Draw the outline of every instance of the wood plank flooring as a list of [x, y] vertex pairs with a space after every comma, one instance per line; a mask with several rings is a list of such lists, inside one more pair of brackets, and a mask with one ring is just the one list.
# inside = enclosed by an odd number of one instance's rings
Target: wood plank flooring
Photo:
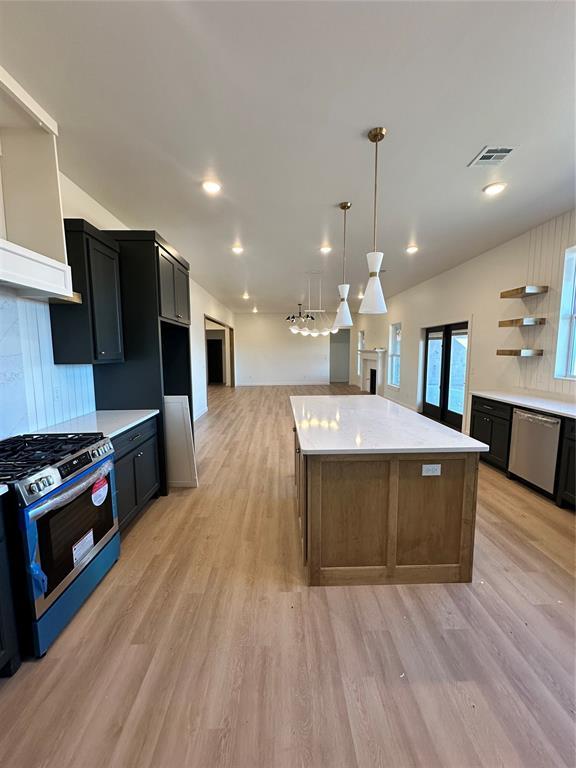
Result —
[[287, 395], [358, 392], [344, 386], [216, 389], [210, 393], [210, 412], [196, 424], [201, 488], [176, 491], [154, 503], [123, 540], [122, 558], [42, 661], [26, 663], [14, 678], [0, 681], [0, 765], [5, 768], [370, 768], [433, 768], [572, 768], [574, 764], [574, 515], [481, 465], [474, 579], [472, 584], [406, 586], [306, 588], [301, 579], [296, 527], [291, 424]]

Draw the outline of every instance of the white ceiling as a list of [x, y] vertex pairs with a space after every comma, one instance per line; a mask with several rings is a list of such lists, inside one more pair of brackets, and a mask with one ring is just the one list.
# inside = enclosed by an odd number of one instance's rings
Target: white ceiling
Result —
[[[365, 252], [371, 249], [372, 146], [363, 136], [368, 128], [384, 124], [389, 133], [381, 147], [380, 247], [384, 252], [384, 290], [389, 296], [490, 248], [574, 205], [574, 5], [562, 2], [284, 2], [4, 3], [0, 3], [0, 62], [58, 120], [61, 170], [133, 228], [155, 228], [190, 260], [192, 277], [235, 311], [249, 311], [253, 305], [240, 297], [246, 288], [262, 311], [290, 311], [306, 291], [306, 272], [324, 271], [324, 293], [336, 302], [336, 286], [340, 279], [341, 199], [353, 201], [349, 217], [349, 278], [354, 296], [367, 276]], [[465, 167], [485, 144], [518, 147], [500, 169]], [[497, 177], [510, 183], [501, 198], [486, 200], [480, 188]], [[200, 187], [201, 180], [212, 173], [223, 182], [223, 194], [208, 199]], [[421, 252], [409, 258], [403, 249], [410, 240], [417, 240]], [[325, 238], [335, 247], [330, 257], [318, 254]], [[246, 251], [240, 258], [229, 251], [238, 237]]]

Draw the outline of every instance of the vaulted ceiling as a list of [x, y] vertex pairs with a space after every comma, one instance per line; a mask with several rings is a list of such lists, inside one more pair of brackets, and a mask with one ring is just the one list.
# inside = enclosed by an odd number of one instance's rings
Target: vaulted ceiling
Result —
[[[466, 260], [574, 205], [574, 5], [561, 2], [142, 2], [4, 2], [0, 4], [0, 62], [60, 123], [59, 153], [62, 171], [132, 228], [155, 228], [190, 260], [192, 277], [233, 310], [288, 311], [306, 294], [307, 273], [322, 272], [324, 294], [335, 308], [340, 273], [341, 214], [336, 203], [350, 199], [348, 276], [353, 297], [367, 280], [365, 254], [371, 247], [372, 146], [365, 137], [366, 129], [383, 124], [389, 132], [381, 147], [380, 247], [384, 252], [384, 290], [389, 296]], [[500, 168], [466, 166], [482, 147], [493, 144], [515, 148]], [[223, 188], [219, 197], [207, 198], [200, 185], [207, 176], [219, 178]], [[500, 197], [488, 200], [480, 190], [495, 179], [510, 185]], [[403, 249], [414, 240], [420, 252], [409, 257]], [[245, 247], [241, 257], [230, 252], [236, 239]], [[334, 247], [327, 257], [318, 252], [325, 240]]]

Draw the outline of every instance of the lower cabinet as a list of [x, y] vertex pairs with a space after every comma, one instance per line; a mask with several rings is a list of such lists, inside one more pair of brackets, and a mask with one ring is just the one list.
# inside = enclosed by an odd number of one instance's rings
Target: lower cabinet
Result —
[[297, 506], [301, 553], [303, 565], [306, 567], [308, 558], [307, 515], [307, 476], [306, 457], [301, 451], [295, 428], [294, 427], [295, 447], [295, 480], [297, 488]]
[[16, 626], [12, 601], [7, 547], [4, 532], [2, 508], [2, 501], [0, 496], [0, 676], [9, 676], [15, 673], [20, 665], [20, 659], [18, 647]]
[[159, 475], [158, 450], [155, 420], [151, 420], [115, 438], [113, 442], [116, 454], [115, 467], [118, 516], [120, 530], [124, 529], [142, 510], [149, 501], [159, 490]]
[[508, 463], [511, 429], [511, 408], [504, 404], [490, 402], [477, 398], [473, 398], [470, 431], [470, 436], [490, 446], [490, 451], [479, 454], [482, 459], [501, 469], [507, 470]]
[[561, 506], [566, 505], [576, 506], [576, 490], [575, 486], [576, 464], [576, 422], [571, 419], [565, 419], [563, 426], [563, 437], [560, 445], [559, 456], [558, 485], [556, 497], [557, 504]]

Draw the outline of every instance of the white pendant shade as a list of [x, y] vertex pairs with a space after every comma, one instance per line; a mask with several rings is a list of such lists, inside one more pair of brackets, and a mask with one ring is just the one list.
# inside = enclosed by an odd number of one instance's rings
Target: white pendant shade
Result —
[[346, 284], [340, 284], [338, 288], [341, 300], [339, 305], [334, 323], [333, 328], [349, 328], [353, 326], [352, 318], [347, 301], [348, 294], [350, 285]]
[[383, 252], [371, 252], [367, 254], [367, 258], [370, 276], [364, 293], [364, 297], [359, 308], [359, 312], [363, 314], [383, 314], [387, 313], [387, 308], [382, 289], [379, 276], [379, 272], [383, 257]]

